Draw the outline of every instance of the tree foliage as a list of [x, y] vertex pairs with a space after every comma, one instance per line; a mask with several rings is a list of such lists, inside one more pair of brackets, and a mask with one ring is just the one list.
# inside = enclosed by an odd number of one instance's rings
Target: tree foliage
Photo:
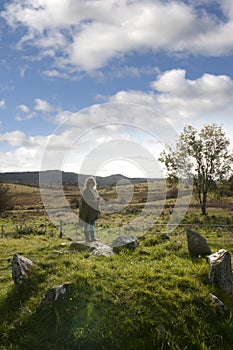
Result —
[[229, 176], [229, 172], [231, 171], [233, 162], [233, 154], [229, 150], [230, 141], [226, 137], [222, 127], [215, 124], [209, 124], [203, 126], [199, 132], [193, 127], [189, 125], [185, 125], [183, 132], [180, 134], [174, 150], [170, 144], [166, 149], [161, 152], [159, 159], [166, 167], [168, 181], [172, 183], [181, 177], [187, 177], [192, 179], [194, 187], [196, 191], [198, 200], [201, 207], [202, 214], [206, 216], [206, 207], [207, 195], [210, 190], [213, 189], [217, 182], [221, 182]]

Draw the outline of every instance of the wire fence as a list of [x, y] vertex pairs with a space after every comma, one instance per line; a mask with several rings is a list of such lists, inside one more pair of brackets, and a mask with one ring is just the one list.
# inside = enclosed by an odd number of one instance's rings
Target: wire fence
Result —
[[[189, 229], [198, 232], [206, 238], [208, 242], [214, 245], [217, 243], [222, 245], [226, 249], [233, 249], [233, 225], [229, 224], [196, 224], [192, 223], [188, 224], [178, 224], [154, 223], [153, 226], [150, 222], [144, 221], [137, 223], [129, 223], [105, 221], [95, 224], [95, 237], [105, 243], [110, 244], [115, 237], [123, 235], [131, 235], [136, 238], [143, 236], [146, 233], [160, 234], [165, 233], [170, 236], [174, 236], [181, 241], [186, 240], [186, 230]], [[60, 220], [57, 226], [46, 223], [34, 223], [15, 225], [17, 224], [2, 224], [0, 227], [0, 238], [14, 237], [16, 238], [26, 235], [46, 235], [52, 237], [69, 238], [75, 241], [83, 241], [84, 239], [83, 227], [76, 222], [67, 222]]]

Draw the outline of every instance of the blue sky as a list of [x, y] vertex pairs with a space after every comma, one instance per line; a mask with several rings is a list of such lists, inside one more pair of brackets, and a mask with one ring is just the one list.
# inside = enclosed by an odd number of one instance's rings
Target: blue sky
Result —
[[156, 158], [167, 142], [174, 143], [178, 134], [187, 123], [199, 129], [206, 123], [215, 123], [222, 125], [228, 138], [233, 142], [233, 71], [232, 67], [233, 37], [233, 2], [229, 0], [188, 1], [124, 0], [9, 0], [0, 2], [0, 152], [1, 159], [0, 172], [15, 171], [32, 171], [58, 168], [65, 171], [86, 172], [96, 175], [108, 175], [114, 173], [122, 173], [129, 176], [159, 176], [163, 173]]

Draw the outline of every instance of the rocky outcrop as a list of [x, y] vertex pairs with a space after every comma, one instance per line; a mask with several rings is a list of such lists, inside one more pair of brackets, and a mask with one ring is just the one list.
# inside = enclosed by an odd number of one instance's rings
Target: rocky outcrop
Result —
[[23, 256], [16, 254], [14, 254], [12, 261], [12, 276], [15, 286], [18, 287], [23, 283], [28, 274], [30, 269], [33, 264], [33, 262], [29, 259]]
[[189, 229], [187, 229], [186, 232], [188, 247], [189, 253], [191, 257], [205, 257], [210, 254], [211, 254], [211, 251], [209, 247], [205, 238], [198, 233]]

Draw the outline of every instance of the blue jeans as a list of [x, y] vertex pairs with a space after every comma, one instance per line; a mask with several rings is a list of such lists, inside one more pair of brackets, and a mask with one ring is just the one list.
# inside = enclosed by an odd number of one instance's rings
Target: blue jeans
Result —
[[85, 223], [84, 226], [84, 233], [86, 242], [94, 241], [94, 228], [95, 222], [91, 223]]

